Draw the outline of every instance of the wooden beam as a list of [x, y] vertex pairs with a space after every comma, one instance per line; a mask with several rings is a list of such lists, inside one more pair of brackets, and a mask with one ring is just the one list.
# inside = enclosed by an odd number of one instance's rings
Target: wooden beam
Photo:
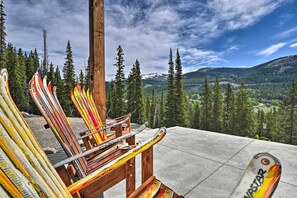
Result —
[[143, 152], [142, 153], [142, 183], [143, 183], [147, 180], [152, 176], [153, 176], [153, 146], [147, 150]]
[[106, 122], [106, 102], [105, 79], [105, 65], [104, 32], [104, 0], [89, 0], [90, 31], [90, 58], [89, 63], [92, 64], [91, 68], [93, 68], [93, 72], [91, 74], [91, 83], [93, 90], [93, 94], [95, 103], [101, 118], [102, 122]]
[[140, 193], [154, 180], [156, 179], [155, 176], [152, 176], [149, 178], [136, 189], [133, 193], [128, 196], [128, 198], [132, 198], [139, 197]]
[[85, 196], [82, 197], [97, 197], [102, 193], [115, 185], [126, 178], [126, 163], [118, 168], [108, 173], [97, 179], [88, 186], [80, 191], [81, 194]]
[[127, 197], [132, 194], [135, 190], [136, 183], [135, 182], [136, 177], [135, 174], [135, 158], [133, 158], [127, 162], [126, 165], [126, 197]]
[[93, 43], [94, 37], [94, 32], [93, 25], [94, 27], [93, 8], [93, 0], [89, 0], [89, 58], [88, 62], [90, 75], [90, 82], [86, 82], [86, 83], [90, 83], [90, 87], [92, 91], [93, 89], [93, 83], [94, 65], [94, 46], [94, 41]]

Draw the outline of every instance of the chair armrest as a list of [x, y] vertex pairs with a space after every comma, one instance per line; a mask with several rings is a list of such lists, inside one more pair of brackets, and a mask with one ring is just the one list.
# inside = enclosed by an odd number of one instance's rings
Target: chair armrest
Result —
[[142, 143], [137, 146], [129, 151], [118, 158], [110, 162], [104, 166], [78, 181], [68, 187], [68, 191], [69, 190], [71, 194], [73, 194], [77, 192], [83, 188], [87, 186], [97, 179], [106, 174], [110, 172], [124, 164], [128, 161], [135, 157], [137, 155], [147, 150], [164, 138], [166, 134], [166, 130], [165, 128], [161, 128], [153, 137]]
[[[87, 134], [80, 136], [82, 137], [75, 138], [78, 140], [82, 139], [87, 137], [98, 133], [111, 128], [114, 127], [118, 126], [119, 125], [124, 123], [130, 119], [130, 117], [126, 117], [125, 119], [121, 120], [121, 121], [114, 124], [109, 125], [101, 129], [96, 129], [96, 128], [89, 130], [85, 130], [87, 131], [80, 132], [80, 134], [85, 133]], [[90, 132], [94, 130], [95, 130], [97, 131], [94, 132]]]
[[120, 120], [124, 119], [128, 117], [131, 118], [131, 115], [135, 112], [131, 113], [118, 117], [111, 120], [110, 121], [102, 122], [103, 125], [109, 125], [119, 121]]
[[127, 134], [111, 140], [98, 146], [88, 150], [83, 153], [76, 155], [73, 156], [58, 163], [53, 166], [56, 168], [63, 165], [71, 162], [75, 160], [80, 158], [85, 157], [85, 156], [102, 149], [105, 148], [122, 140], [134, 136], [139, 133], [143, 131], [146, 127], [147, 123], [141, 125], [137, 130]]

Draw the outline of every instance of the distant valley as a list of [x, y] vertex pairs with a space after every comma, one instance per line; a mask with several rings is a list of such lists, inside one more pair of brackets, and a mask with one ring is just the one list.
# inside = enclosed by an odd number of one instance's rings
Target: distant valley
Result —
[[[184, 74], [184, 82], [185, 90], [189, 93], [200, 93], [202, 89], [201, 85], [202, 85], [206, 76], [211, 84], [218, 77], [223, 87], [226, 83], [231, 83], [236, 88], [242, 81], [250, 90], [251, 97], [258, 99], [265, 98], [278, 99], [282, 99], [283, 95], [288, 93], [289, 85], [293, 79], [297, 80], [297, 55], [279, 58], [250, 68], [231, 68], [225, 67], [221, 68], [217, 67], [213, 67], [201, 68], [196, 71]], [[145, 95], [148, 95], [154, 89], [156, 93], [167, 90], [167, 74], [152, 73], [143, 75], [143, 82]]]

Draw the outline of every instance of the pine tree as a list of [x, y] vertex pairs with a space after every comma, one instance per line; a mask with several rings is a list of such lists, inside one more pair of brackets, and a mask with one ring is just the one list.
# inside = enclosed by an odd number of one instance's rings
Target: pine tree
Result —
[[155, 128], [157, 125], [157, 113], [156, 98], [154, 90], [152, 90], [152, 97], [150, 107], [150, 126], [151, 128]]
[[255, 125], [255, 121], [253, 107], [251, 103], [250, 97], [248, 96], [248, 92], [246, 88], [242, 82], [237, 93], [236, 106], [236, 131], [237, 131], [236, 135], [254, 137], [256, 128]]
[[149, 97], [146, 98], [145, 109], [145, 118], [147, 123], [148, 121], [149, 125], [151, 123], [150, 119], [151, 111], [150, 112], [151, 108], [151, 105]]
[[213, 98], [212, 119], [212, 130], [218, 132], [222, 132], [223, 113], [223, 100], [222, 96], [221, 89], [218, 78], [216, 78], [216, 80], [213, 93]]
[[31, 106], [32, 101], [33, 102], [31, 97], [30, 94], [28, 87], [28, 83], [31, 78], [29, 79], [27, 77], [27, 62], [29, 57], [28, 56], [26, 52], [25, 52], [23, 56], [24, 63], [23, 61], [24, 67], [23, 65], [24, 71], [24, 75], [23, 73], [25, 81], [24, 84], [24, 91], [25, 99], [24, 103], [26, 106], [23, 110], [29, 113], [33, 113], [34, 109], [34, 106]]
[[168, 76], [168, 80], [167, 84], [168, 88], [166, 106], [166, 125], [167, 127], [171, 127], [176, 125], [175, 110], [175, 94], [176, 90], [175, 90], [174, 71], [174, 66], [172, 54], [172, 49], [170, 49], [169, 59], [168, 66], [169, 64]]
[[[128, 113], [131, 113], [135, 111], [136, 109], [136, 103], [135, 98], [136, 100], [135, 93], [135, 79], [136, 71], [135, 64], [133, 64], [133, 65], [127, 79], [127, 109]], [[133, 122], [135, 122], [136, 121], [133, 113], [131, 120]]]
[[26, 81], [26, 71], [25, 58], [24, 56], [21, 48], [19, 48], [17, 56], [18, 62], [18, 69], [19, 67], [18, 76], [20, 78], [16, 80], [18, 80], [20, 84], [19, 85], [20, 91], [19, 89], [20, 95], [20, 102], [21, 100], [20, 108], [23, 110], [28, 110], [29, 106], [29, 100], [28, 87]]
[[278, 124], [279, 128], [278, 132], [279, 132], [277, 135], [277, 139], [279, 142], [286, 143], [288, 142], [287, 133], [288, 132], [290, 128], [289, 121], [289, 114], [287, 104], [287, 97], [284, 97], [283, 102], [279, 108], [278, 111]]
[[28, 84], [34, 74], [35, 73], [34, 62], [34, 55], [32, 50], [26, 60], [26, 81]]
[[207, 77], [206, 76], [205, 81], [203, 86], [202, 101], [202, 118], [201, 125], [202, 129], [206, 130], [210, 130], [211, 128], [211, 123], [212, 117], [211, 112], [212, 108], [211, 93], [211, 89], [209, 86]]
[[49, 82], [52, 82], [54, 77], [54, 66], [52, 62], [51, 62], [49, 66], [49, 69], [47, 73], [47, 78]]
[[293, 79], [290, 87], [288, 96], [285, 98], [284, 103], [285, 111], [287, 112], [287, 116], [286, 116], [283, 118], [286, 124], [285, 130], [284, 132], [286, 135], [287, 143], [293, 144], [297, 144], [297, 138], [296, 140], [297, 131], [296, 133], [297, 125], [296, 117], [297, 109], [297, 85], [295, 81]]
[[230, 83], [228, 83], [227, 86], [225, 94], [224, 109], [223, 115], [224, 113], [223, 120], [223, 132], [229, 134], [235, 134], [235, 98], [232, 87]]
[[6, 13], [5, 15], [3, 1], [1, 1], [0, 8], [0, 71], [2, 68], [6, 68], [6, 61], [5, 57], [6, 45], [6, 40], [5, 23], [5, 19]]
[[134, 92], [135, 108], [135, 112], [132, 116], [136, 123], [141, 123], [145, 121], [143, 113], [144, 111], [144, 99], [142, 85], [142, 81], [140, 68], [140, 64], [138, 60], [139, 59], [136, 59], [135, 66], [135, 73], [134, 77], [135, 85]]
[[38, 53], [36, 47], [33, 53], [33, 72], [34, 70], [33, 75], [35, 72], [40, 66]]
[[159, 118], [158, 116], [159, 122], [158, 120], [159, 127], [164, 127], [166, 124], [166, 117], [165, 119], [166, 113], [165, 115], [166, 111], [165, 106], [164, 96], [163, 92], [161, 92], [161, 96], [159, 110]]
[[267, 133], [265, 137], [269, 138], [267, 139], [273, 141], [281, 140], [279, 129], [278, 127], [279, 123], [278, 117], [278, 113], [275, 107], [267, 113], [266, 118], [267, 118], [266, 120], [267, 128], [266, 133]]
[[188, 113], [190, 120], [190, 128], [195, 128], [195, 123], [196, 125], [194, 116], [195, 112], [195, 101], [188, 104]]
[[11, 79], [9, 83], [10, 83], [10, 91], [13, 98], [18, 108], [20, 109], [22, 108], [23, 90], [23, 85], [21, 81], [21, 69], [18, 62], [18, 59], [16, 50], [11, 43], [9, 43], [6, 49], [6, 50], [7, 70], [9, 74], [9, 79]]
[[75, 67], [74, 67], [72, 51], [70, 41], [67, 42], [66, 51], [65, 50], [66, 54], [65, 61], [63, 68], [63, 77], [64, 91], [62, 95], [63, 95], [63, 99], [61, 100], [61, 104], [66, 112], [67, 115], [74, 115], [75, 108], [71, 100], [70, 96], [70, 92], [75, 86]]
[[85, 80], [84, 80], [86, 88], [90, 88], [90, 70], [89, 61], [85, 70]]
[[183, 122], [184, 122], [183, 125], [185, 127], [190, 127], [190, 121], [189, 112], [188, 110], [190, 106], [189, 103], [189, 98], [186, 92], [184, 90], [183, 92], [183, 112], [184, 110], [183, 117], [184, 117]]
[[175, 100], [174, 98], [175, 103], [174, 114], [176, 115], [175, 120], [177, 125], [182, 126], [188, 126], [188, 119], [186, 103], [186, 97], [183, 86], [183, 82], [182, 67], [181, 60], [178, 49], [177, 49], [175, 65], [176, 74], [175, 77]]
[[[37, 52], [36, 48], [34, 52], [31, 50], [25, 61], [26, 81], [27, 85], [31, 79], [39, 66], [39, 58]], [[27, 97], [29, 97], [29, 108], [28, 112], [34, 114], [38, 115], [40, 112], [36, 106], [34, 102], [29, 93], [27, 93]]]
[[201, 129], [201, 114], [200, 105], [198, 101], [196, 101], [194, 105], [194, 114], [192, 120], [192, 128], [199, 129]]
[[81, 86], [85, 86], [85, 80], [84, 82], [85, 78], [83, 71], [81, 69], [79, 76], [79, 84], [80, 82]]
[[[278, 109], [274, 108], [273, 109], [273, 118], [275, 119], [269, 120], [270, 121], [274, 123], [272, 124], [276, 126], [274, 127], [275, 128], [271, 127], [273, 129], [271, 135], [271, 140], [285, 143], [286, 141], [286, 136], [284, 131], [285, 127], [284, 125], [287, 123], [283, 122], [283, 118], [287, 115], [286, 111], [284, 111], [283, 106], [284, 108], [283, 102]], [[267, 123], [267, 131], [269, 127], [269, 123]]]
[[110, 96], [111, 99], [110, 110], [109, 109], [110, 113], [110, 117], [115, 117], [116, 101], [116, 96], [115, 81], [113, 80], [111, 80]]
[[257, 120], [257, 133], [259, 137], [259, 138], [263, 138], [264, 136], [264, 126], [266, 123], [265, 119], [265, 115], [264, 111], [259, 109], [258, 111], [257, 118], [258, 122]]
[[117, 56], [116, 58], [117, 62], [113, 65], [117, 67], [117, 70], [115, 80], [115, 99], [116, 97], [115, 103], [115, 107], [114, 112], [116, 117], [121, 116], [124, 114], [125, 110], [125, 105], [124, 96], [125, 92], [124, 81], [125, 80], [124, 73], [124, 67], [125, 67], [124, 63], [124, 59], [123, 57], [124, 53], [122, 47], [119, 45], [117, 49]]
[[60, 71], [58, 66], [57, 66], [54, 73], [53, 78], [53, 82], [52, 80], [53, 86], [54, 84], [57, 88], [57, 96], [60, 101], [62, 100], [63, 95], [64, 91], [63, 88], [64, 88], [63, 84], [63, 80], [62, 80]]
[[107, 110], [107, 117], [110, 117], [112, 102], [111, 90], [109, 89], [107, 92], [106, 106]]

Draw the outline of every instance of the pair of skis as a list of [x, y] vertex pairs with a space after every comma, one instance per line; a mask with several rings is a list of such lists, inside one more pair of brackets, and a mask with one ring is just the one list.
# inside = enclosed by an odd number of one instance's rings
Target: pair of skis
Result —
[[[82, 152], [80, 147], [76, 140], [73, 130], [62, 109], [60, 105], [55, 92], [55, 88], [52, 90], [51, 83], [47, 84], [46, 79], [47, 78], [41, 79], [41, 75], [38, 70], [32, 78], [30, 82], [30, 92], [33, 99], [38, 108], [41, 112], [53, 131], [64, 150], [69, 157]], [[76, 168], [80, 177], [84, 177], [87, 167], [87, 162], [82, 158], [74, 162]]]
[[[50, 197], [71, 197], [64, 183], [48, 160], [44, 152], [35, 138], [33, 133], [17, 108], [10, 94], [8, 83], [8, 75], [6, 69], [0, 71], [0, 143], [0, 182], [5, 191], [13, 197], [37, 197], [41, 196]], [[0, 197], [5, 195], [0, 192]]]
[[[73, 102], [84, 121], [87, 126], [90, 130], [99, 130], [103, 128], [104, 127], [98, 112], [96, 108], [95, 103], [93, 99], [92, 94], [89, 90], [84, 87], [81, 87], [80, 83], [79, 82], [73, 91], [72, 89], [70, 95]], [[97, 144], [99, 144], [106, 139], [106, 133], [104, 130], [100, 132], [93, 135], [94, 138]]]

